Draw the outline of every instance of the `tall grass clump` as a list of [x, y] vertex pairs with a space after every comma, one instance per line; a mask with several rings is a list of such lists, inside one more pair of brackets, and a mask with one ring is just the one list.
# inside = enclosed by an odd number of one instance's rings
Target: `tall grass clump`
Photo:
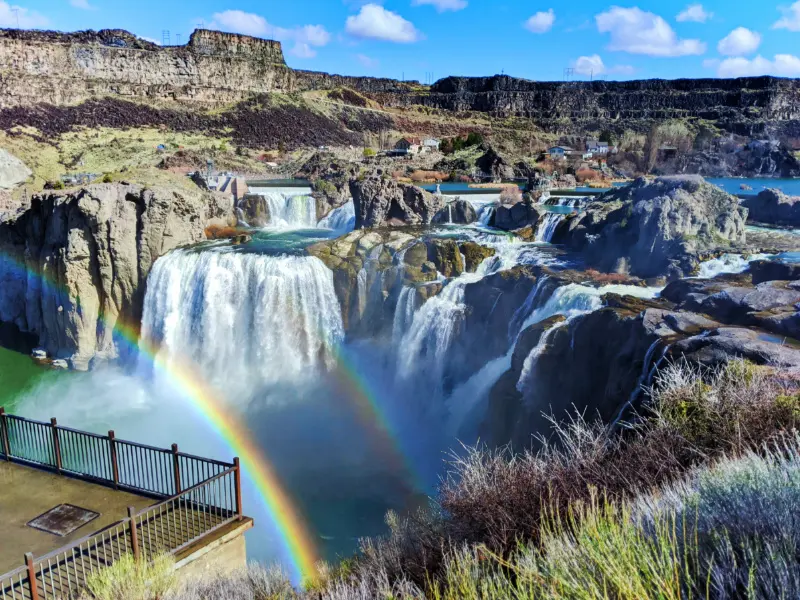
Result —
[[695, 367], [682, 360], [662, 369], [647, 392], [640, 415], [621, 432], [577, 415], [565, 422], [553, 423], [553, 435], [536, 448], [513, 454], [509, 449], [473, 448], [453, 459], [451, 471], [440, 487], [438, 513], [426, 519], [416, 514], [393, 528], [389, 536], [369, 542], [354, 568], [356, 572], [386, 571], [391, 577], [405, 578], [421, 586], [442, 575], [447, 556], [458, 548], [480, 545], [499, 557], [509, 557], [521, 544], [541, 544], [543, 517], [549, 512], [565, 516], [577, 504], [587, 505], [597, 495], [612, 503], [627, 501], [646, 491], [677, 481], [692, 469], [724, 456], [736, 457], [782, 437], [795, 427], [800, 417], [800, 397], [796, 381], [785, 380], [770, 369], [736, 360], [714, 369]]
[[98, 600], [162, 600], [174, 588], [176, 581], [173, 558], [165, 554], [159, 555], [151, 562], [134, 560], [132, 555], [126, 554], [106, 568], [100, 569], [88, 577], [86, 596]]
[[252, 563], [246, 567], [224, 574], [217, 574], [191, 581], [171, 595], [169, 600], [296, 600], [300, 598], [299, 594], [293, 587], [286, 573], [279, 567], [266, 568], [256, 563]]

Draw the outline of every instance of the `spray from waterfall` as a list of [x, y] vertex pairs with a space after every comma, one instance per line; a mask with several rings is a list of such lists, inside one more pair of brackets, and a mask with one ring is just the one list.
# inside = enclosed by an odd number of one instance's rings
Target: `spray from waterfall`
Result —
[[268, 229], [282, 230], [299, 229], [311, 229], [317, 227], [316, 201], [312, 196], [310, 188], [263, 188], [253, 187], [249, 192], [262, 196], [266, 204], [269, 216]]

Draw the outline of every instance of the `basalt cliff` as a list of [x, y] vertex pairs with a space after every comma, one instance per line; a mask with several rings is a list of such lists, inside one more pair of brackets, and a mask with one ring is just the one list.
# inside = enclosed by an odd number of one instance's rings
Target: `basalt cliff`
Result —
[[342, 76], [292, 69], [285, 62], [280, 42], [207, 30], [196, 30], [186, 45], [162, 47], [118, 29], [70, 33], [0, 30], [0, 109], [44, 104], [66, 106], [106, 97], [155, 100], [210, 107], [245, 100], [259, 94], [304, 92], [348, 87], [388, 107], [423, 106], [452, 112], [477, 111], [500, 117], [525, 117], [546, 130], [594, 129], [622, 122], [626, 128], [645, 130], [654, 121], [690, 118], [714, 122], [725, 130], [753, 137], [761, 135], [800, 136], [800, 80], [765, 77], [736, 79], [652, 80], [617, 82], [539, 82], [505, 76], [479, 77], [447, 77], [430, 86], [388, 79]]

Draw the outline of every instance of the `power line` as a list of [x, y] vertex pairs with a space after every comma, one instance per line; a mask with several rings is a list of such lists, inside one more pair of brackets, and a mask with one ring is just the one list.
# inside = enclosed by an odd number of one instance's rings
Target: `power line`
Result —
[[12, 6], [11, 11], [15, 13], [17, 26], [17, 29], [20, 29], [20, 23], [19, 12], [20, 8], [18, 7], [13, 7]]
[[170, 35], [170, 31], [168, 30], [162, 30], [162, 46], [170, 46], [171, 44]]

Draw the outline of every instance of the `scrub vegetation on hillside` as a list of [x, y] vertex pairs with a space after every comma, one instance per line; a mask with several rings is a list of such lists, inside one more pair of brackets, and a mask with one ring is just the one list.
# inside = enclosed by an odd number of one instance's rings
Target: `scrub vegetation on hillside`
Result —
[[453, 600], [467, 598], [492, 600], [551, 599], [765, 599], [796, 598], [800, 593], [800, 522], [796, 508], [800, 502], [800, 437], [795, 430], [800, 414], [798, 382], [768, 368], [737, 360], [711, 371], [680, 362], [663, 368], [648, 392], [649, 402], [636, 419], [617, 432], [577, 416], [568, 423], [554, 424], [554, 436], [519, 454], [475, 448], [453, 457], [451, 474], [443, 481], [435, 506], [406, 519], [388, 514], [389, 535], [363, 541], [360, 554], [335, 566], [321, 565], [319, 578], [295, 590], [281, 572], [257, 567], [171, 589], [168, 596], [177, 600], [268, 599], [416, 599]]

